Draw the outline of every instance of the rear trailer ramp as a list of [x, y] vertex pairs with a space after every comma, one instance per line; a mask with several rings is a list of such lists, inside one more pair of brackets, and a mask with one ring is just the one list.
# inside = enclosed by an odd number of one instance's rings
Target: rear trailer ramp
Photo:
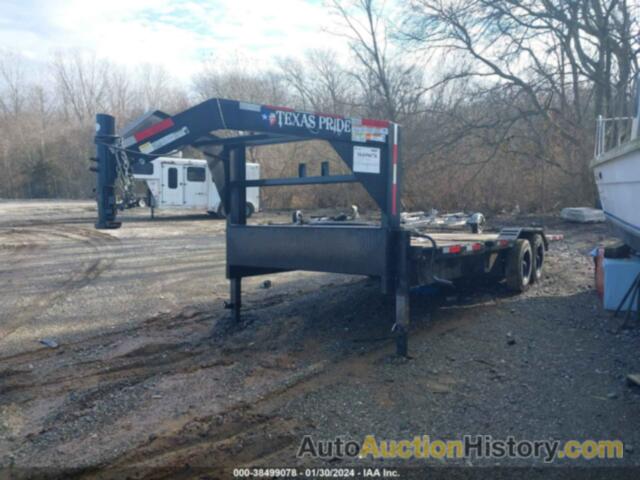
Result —
[[[230, 282], [230, 301], [226, 304], [235, 319], [240, 320], [242, 304], [242, 278], [250, 276], [297, 270], [363, 275], [380, 277], [382, 293], [394, 295], [396, 304], [393, 328], [397, 341], [397, 354], [407, 355], [410, 312], [409, 292], [412, 286], [452, 282], [458, 278], [479, 274], [505, 275], [509, 252], [520, 240], [544, 233], [525, 229], [510, 229], [496, 234], [421, 234], [402, 228], [400, 213], [403, 169], [401, 159], [401, 127], [393, 122], [295, 110], [290, 108], [213, 98], [172, 116], [156, 111], [134, 122], [118, 135], [115, 131], [115, 119], [107, 114], [98, 114], [96, 138], [98, 228], [118, 228], [115, 194], [119, 178], [127, 169], [125, 163], [145, 162], [189, 146], [202, 150], [218, 187], [227, 220], [226, 238], [227, 242], [226, 275]], [[380, 210], [381, 220], [376, 225], [334, 223], [307, 225], [247, 225], [247, 188], [260, 187], [345, 183], [362, 184]], [[330, 144], [351, 174], [330, 175], [328, 163], [323, 163], [319, 176], [308, 176], [306, 164], [300, 164], [299, 176], [286, 178], [246, 178], [247, 148], [308, 140], [323, 140]], [[237, 131], [237, 136], [229, 136], [228, 131]]]

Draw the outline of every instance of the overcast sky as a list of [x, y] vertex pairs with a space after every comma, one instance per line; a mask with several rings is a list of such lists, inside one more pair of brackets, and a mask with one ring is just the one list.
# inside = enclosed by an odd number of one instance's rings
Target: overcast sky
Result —
[[219, 58], [227, 61], [233, 57], [269, 63], [277, 56], [298, 55], [308, 48], [345, 47], [342, 40], [326, 33], [322, 29], [330, 28], [332, 20], [321, 0], [49, 0], [0, 0], [0, 47], [19, 53], [36, 62], [48, 61], [50, 54], [58, 49], [79, 48], [95, 51], [97, 55], [130, 66], [146, 63], [161, 64], [177, 78], [186, 78], [199, 70], [202, 59]]

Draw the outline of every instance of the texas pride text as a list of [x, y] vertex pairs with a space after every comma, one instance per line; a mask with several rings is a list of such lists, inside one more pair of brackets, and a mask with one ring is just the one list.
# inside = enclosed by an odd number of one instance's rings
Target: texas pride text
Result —
[[292, 127], [305, 128], [312, 131], [329, 131], [339, 135], [343, 133], [351, 133], [351, 120], [343, 118], [322, 115], [318, 114], [287, 111], [276, 110], [268, 115], [268, 119], [270, 126], [287, 127]]

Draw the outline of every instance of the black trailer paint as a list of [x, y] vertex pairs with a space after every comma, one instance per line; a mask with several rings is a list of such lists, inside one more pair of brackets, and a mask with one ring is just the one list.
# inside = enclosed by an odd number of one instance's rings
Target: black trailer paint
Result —
[[[95, 140], [98, 160], [97, 176], [98, 228], [117, 228], [115, 196], [116, 153], [125, 151], [129, 163], [140, 162], [190, 146], [199, 148], [207, 157], [227, 214], [227, 277], [230, 281], [230, 300], [227, 304], [236, 320], [240, 319], [243, 277], [295, 270], [303, 270], [374, 276], [380, 278], [382, 292], [396, 295], [394, 328], [398, 354], [406, 356], [410, 313], [410, 290], [412, 286], [449, 282], [456, 279], [487, 274], [504, 275], [505, 254], [513, 245], [516, 239], [543, 232], [538, 229], [506, 229], [495, 239], [462, 243], [454, 247], [442, 247], [430, 238], [428, 246], [417, 244], [412, 239], [413, 233], [401, 227], [400, 216], [402, 167], [400, 146], [401, 126], [391, 122], [296, 111], [289, 108], [254, 104], [222, 99], [211, 99], [173, 116], [158, 111], [141, 118], [116, 137], [114, 118], [105, 114], [98, 114]], [[378, 225], [330, 224], [298, 225], [246, 225], [246, 187], [259, 187], [360, 182], [381, 210], [381, 221]], [[298, 178], [246, 180], [246, 147], [322, 139], [328, 142], [351, 171], [350, 175], [330, 175], [328, 165], [322, 165], [321, 176], [307, 176], [306, 166], [300, 166]], [[236, 137], [218, 136], [213, 132], [234, 130], [244, 132]]]

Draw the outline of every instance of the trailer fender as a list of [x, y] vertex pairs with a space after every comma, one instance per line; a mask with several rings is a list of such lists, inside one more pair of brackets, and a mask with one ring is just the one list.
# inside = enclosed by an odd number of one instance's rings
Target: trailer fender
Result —
[[542, 227], [505, 227], [500, 230], [498, 240], [506, 240], [512, 242], [518, 239], [527, 239], [532, 245], [535, 235], [540, 235], [542, 238], [545, 250], [546, 252], [549, 247], [549, 243]]

